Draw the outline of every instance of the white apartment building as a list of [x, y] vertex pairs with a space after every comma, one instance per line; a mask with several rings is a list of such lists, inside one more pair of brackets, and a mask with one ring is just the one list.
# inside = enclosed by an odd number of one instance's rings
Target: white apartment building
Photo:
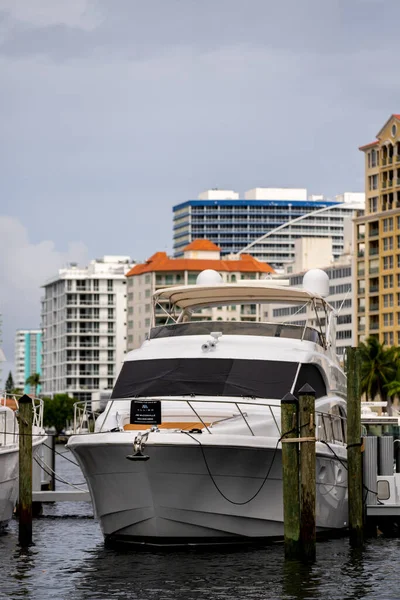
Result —
[[68, 268], [60, 269], [57, 275], [43, 285], [45, 292], [42, 302], [43, 355], [42, 370], [42, 394], [53, 395], [57, 393], [66, 393], [80, 400], [92, 400], [92, 394], [111, 389], [122, 365], [126, 348], [126, 274], [132, 266], [129, 256], [104, 256], [103, 258], [94, 260], [84, 269], [75, 264], [70, 264]]
[[[20, 389], [25, 393], [35, 393], [34, 387], [25, 383], [29, 376], [38, 373], [41, 377], [42, 347], [42, 334], [41, 330], [17, 330], [15, 337], [15, 373], [14, 384], [16, 388]], [[41, 391], [39, 386], [36, 390], [37, 394]]]
[[[208, 240], [203, 239], [194, 241], [185, 248], [183, 258], [171, 258], [164, 252], [158, 252], [149, 258], [146, 263], [135, 265], [127, 274], [128, 283], [127, 308], [127, 345], [128, 351], [137, 348], [145, 340], [151, 326], [152, 306], [152, 294], [158, 289], [174, 285], [195, 284], [198, 274], [205, 269], [213, 269], [221, 274], [223, 281], [231, 283], [243, 279], [258, 279], [273, 274], [274, 270], [267, 264], [259, 261], [252, 256], [243, 254], [239, 257], [228, 257], [220, 258], [220, 248]], [[197, 318], [204, 320], [216, 321], [221, 320], [260, 320], [261, 315], [259, 307], [255, 305], [239, 306], [233, 306], [204, 309], [197, 314]], [[160, 307], [156, 307], [155, 320], [155, 326], [165, 324], [166, 314]], [[196, 314], [191, 318], [196, 321]]]

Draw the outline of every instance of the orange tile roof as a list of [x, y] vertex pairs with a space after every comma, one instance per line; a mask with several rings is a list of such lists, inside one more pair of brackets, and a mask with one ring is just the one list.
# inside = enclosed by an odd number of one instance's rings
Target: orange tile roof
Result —
[[195, 240], [194, 240], [188, 245], [184, 248], [184, 251], [191, 251], [189, 250], [198, 251], [221, 251], [220, 247], [215, 244], [209, 240], [207, 239], [197, 239]]
[[238, 260], [208, 259], [169, 258], [165, 252], [157, 252], [146, 261], [146, 263], [136, 265], [127, 273], [126, 277], [159, 271], [165, 272], [188, 271], [192, 271], [199, 272], [208, 269], [225, 272], [270, 273], [275, 273], [274, 269], [266, 263], [261, 262], [250, 255], [246, 254], [242, 254]]
[[364, 146], [359, 147], [359, 150], [363, 150], [375, 145], [376, 145], [380, 142], [377, 140], [374, 141], [368, 144], [362, 145]]

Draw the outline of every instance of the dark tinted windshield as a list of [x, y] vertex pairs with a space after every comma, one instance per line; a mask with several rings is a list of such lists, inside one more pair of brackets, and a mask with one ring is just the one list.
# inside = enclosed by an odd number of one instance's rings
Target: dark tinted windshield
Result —
[[[247, 396], [276, 399], [281, 399], [291, 388], [297, 371], [298, 363], [292, 362], [235, 359], [211, 359], [207, 357], [194, 359], [182, 358], [146, 360], [142, 361], [125, 361], [113, 391], [112, 398], [125, 398], [157, 396], [205, 395], [210, 396]], [[313, 387], [318, 398], [326, 394], [326, 387], [320, 371], [315, 365], [307, 364], [301, 366], [296, 385], [295, 393], [306, 383]]]

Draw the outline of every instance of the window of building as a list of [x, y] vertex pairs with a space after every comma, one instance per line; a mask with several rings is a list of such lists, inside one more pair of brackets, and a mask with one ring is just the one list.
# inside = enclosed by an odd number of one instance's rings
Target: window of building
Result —
[[114, 309], [112, 308], [108, 308], [108, 319], [113, 319], [114, 317]]
[[134, 321], [130, 320], [128, 322], [128, 329], [132, 329], [133, 327], [133, 322]]
[[393, 338], [394, 340], [393, 332], [391, 331], [389, 332], [384, 332], [384, 344], [389, 346], [393, 346]]
[[369, 212], [372, 213], [377, 212], [378, 210], [378, 197], [374, 197], [369, 199]]
[[128, 295], [128, 301], [133, 301], [134, 297], [134, 296], [133, 292], [129, 292]]
[[146, 304], [145, 307], [145, 312], [148, 313], [151, 311], [151, 304]]
[[385, 275], [383, 278], [384, 288], [386, 289], [393, 288], [393, 275]]
[[149, 298], [151, 294], [150, 289], [146, 289], [145, 292], [145, 298]]
[[384, 313], [383, 317], [384, 325], [385, 326], [393, 326], [393, 313]]
[[98, 279], [94, 279], [93, 282], [93, 290], [95, 291], [99, 291], [99, 281]]
[[[398, 216], [397, 219], [397, 229], [400, 229], [400, 216]], [[398, 247], [400, 247], [399, 244], [400, 235], [399, 237], [398, 235]]]
[[383, 230], [384, 232], [393, 231], [393, 218], [391, 217], [389, 218], [387, 218], [383, 219]]
[[171, 274], [167, 274], [165, 277], [165, 282], [168, 286], [168, 284], [172, 284], [173, 282], [173, 275]]
[[113, 280], [107, 280], [107, 291], [113, 291]]
[[384, 302], [384, 306], [385, 308], [394, 306], [393, 305], [393, 294], [385, 294], [383, 297]]
[[133, 314], [134, 310], [132, 306], [129, 306], [128, 309], [128, 314]]
[[72, 282], [73, 284], [72, 280], [67, 280], [67, 290], [70, 291], [72, 290]]
[[393, 237], [388, 237], [383, 239], [383, 250], [385, 251], [392, 250], [393, 248]]
[[150, 274], [146, 274], [145, 277], [145, 284], [150, 284], [151, 282], [151, 276]]
[[108, 294], [108, 305], [113, 305], [114, 303], [114, 295], [112, 294]]
[[383, 269], [385, 270], [394, 268], [393, 267], [393, 255], [384, 257], [383, 262]]
[[145, 327], [150, 327], [150, 320], [151, 319], [147, 318], [145, 320]]

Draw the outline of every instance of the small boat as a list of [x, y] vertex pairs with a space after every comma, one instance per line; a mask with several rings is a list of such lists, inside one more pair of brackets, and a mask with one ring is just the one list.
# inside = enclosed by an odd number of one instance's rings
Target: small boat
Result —
[[[19, 431], [17, 415], [18, 405], [18, 396], [5, 394], [0, 394], [0, 528], [3, 528], [9, 522], [12, 517], [18, 495], [19, 441]], [[46, 437], [43, 427], [43, 401], [32, 397], [33, 415], [32, 437], [33, 457], [38, 452], [41, 444], [45, 441]]]
[[[315, 289], [300, 289], [283, 285], [274, 280], [244, 281], [234, 284], [205, 281], [201, 273], [197, 285], [172, 287], [154, 292], [153, 326], [141, 347], [127, 354], [111, 398], [89, 433], [71, 436], [67, 444], [78, 461], [86, 478], [95, 510], [107, 542], [127, 542], [152, 545], [225, 544], [271, 540], [283, 536], [283, 520], [280, 407], [282, 398], [289, 392], [296, 395], [306, 382], [315, 390], [317, 473], [317, 527], [318, 531], [341, 530], [347, 527], [346, 379], [335, 351], [335, 326], [337, 314], [316, 288], [327, 289], [329, 282], [311, 276]], [[208, 320], [208, 307], [241, 305], [252, 316], [254, 306], [261, 307], [256, 314], [265, 314], [269, 305], [313, 307], [314, 321], [295, 324], [269, 322]], [[76, 431], [87, 419], [87, 405], [76, 405]], [[169, 315], [166, 325], [155, 326], [155, 313], [160, 314], [160, 308]]]

